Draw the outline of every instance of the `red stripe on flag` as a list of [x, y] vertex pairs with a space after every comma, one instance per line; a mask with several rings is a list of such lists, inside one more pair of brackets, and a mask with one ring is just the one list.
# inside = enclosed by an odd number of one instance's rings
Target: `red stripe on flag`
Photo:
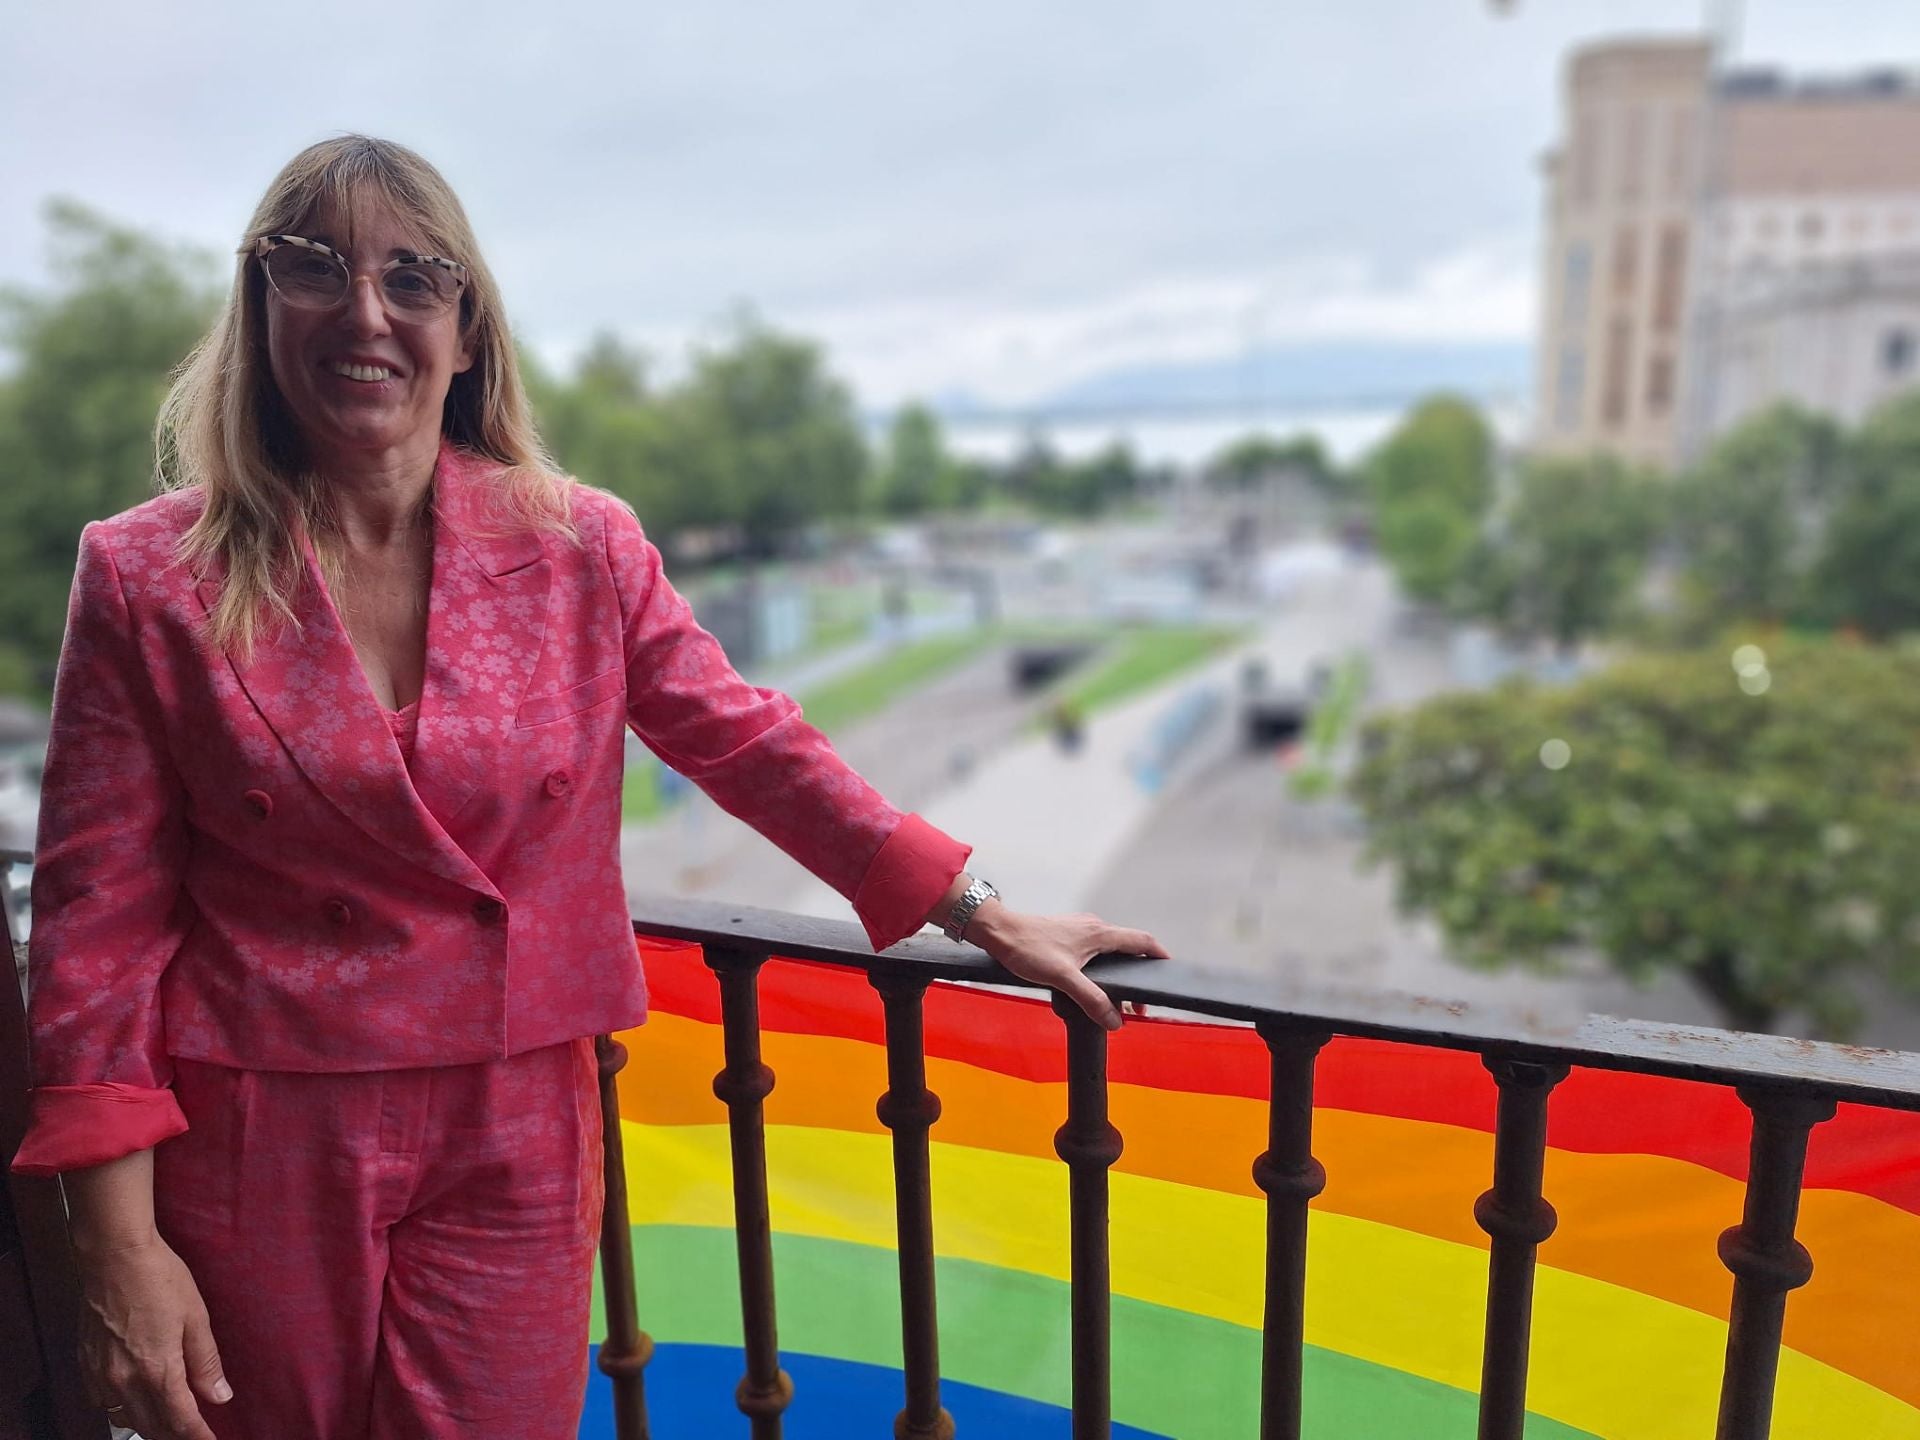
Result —
[[[1584, 1153], [1662, 1154], [1745, 1180], [1751, 1115], [1730, 1087], [1622, 1072], [1577, 1068], [1554, 1093], [1550, 1109], [1550, 1144]], [[1316, 1106], [1493, 1131], [1497, 1096], [1495, 1084], [1475, 1053], [1342, 1036], [1323, 1050], [1316, 1072]], [[927, 993], [926, 1053], [1036, 1083], [1066, 1082], [1062, 1024], [1046, 1000], [937, 984]], [[1132, 1019], [1109, 1043], [1110, 1080], [1164, 1090], [1267, 1099], [1269, 1074], [1265, 1044], [1247, 1027], [1152, 1019]], [[1863, 1193], [1920, 1215], [1920, 1114], [1843, 1103], [1834, 1119], [1813, 1130], [1804, 1184]], [[780, 958], [762, 968], [759, 992], [762, 1027], [772, 1031], [831, 1036], [883, 1045], [882, 1006], [863, 973], [846, 967]], [[643, 939], [651, 1005], [661, 1011], [715, 1024], [721, 1021], [718, 987], [695, 945]]]

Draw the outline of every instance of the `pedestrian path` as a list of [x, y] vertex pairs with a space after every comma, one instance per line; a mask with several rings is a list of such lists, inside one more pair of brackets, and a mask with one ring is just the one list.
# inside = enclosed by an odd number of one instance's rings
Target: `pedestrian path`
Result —
[[[1349, 610], [1339, 602], [1348, 591], [1330, 585], [1302, 590], [1246, 643], [1147, 692], [1090, 716], [1079, 752], [1064, 754], [1050, 735], [1033, 735], [1003, 748], [922, 810], [929, 822], [975, 847], [975, 865], [1020, 909], [1046, 913], [1078, 912], [1159, 802], [1134, 774], [1135, 762], [1170, 709], [1185, 694], [1201, 686], [1237, 687], [1241, 667], [1256, 657], [1279, 682], [1303, 673], [1313, 660], [1338, 653], [1347, 640]], [[845, 918], [848, 906], [831, 888], [807, 878], [774, 903], [783, 908], [815, 916]]]

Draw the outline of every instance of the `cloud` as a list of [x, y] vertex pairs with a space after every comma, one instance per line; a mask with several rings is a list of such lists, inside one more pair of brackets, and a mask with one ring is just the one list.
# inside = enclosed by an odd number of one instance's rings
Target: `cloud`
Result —
[[[1533, 285], [1524, 239], [1513, 237], [1464, 248], [1396, 275], [1358, 256], [1302, 261], [1264, 272], [1157, 279], [1094, 298], [1054, 304], [995, 304], [968, 297], [768, 312], [770, 323], [821, 340], [836, 371], [852, 382], [864, 403], [888, 406], [910, 398], [936, 398], [959, 390], [987, 404], [1028, 403], [1090, 374], [1131, 365], [1231, 357], [1254, 347], [1324, 340], [1432, 341], [1525, 340], [1532, 332]], [[662, 361], [661, 374], [673, 374], [698, 329], [659, 327], [631, 335]], [[576, 334], [546, 352], [562, 363], [589, 338]]]
[[[962, 388], [1014, 400], [1107, 365], [1236, 352], [1252, 338], [1511, 338], [1526, 332], [1540, 194], [1535, 160], [1557, 130], [1559, 68], [1569, 45], [1623, 29], [1683, 30], [1699, 20], [1693, 0], [1529, 0], [1503, 19], [1481, 0], [1369, 0], [1357, 5], [1276, 5], [1270, 0], [1120, 0], [1049, 6], [1003, 0], [930, 8], [835, 0], [630, 6], [599, 0], [394, 11], [373, 31], [229, 0], [170, 7], [102, 0], [95, 4], [17, 6], [1, 54], [0, 284], [41, 275], [39, 201], [63, 193], [123, 220], [227, 251], [273, 170], [304, 143], [347, 128], [391, 135], [427, 153], [460, 188], [523, 332], [554, 355], [609, 327], [669, 355], [736, 299], [828, 342], [838, 366], [876, 399]], [[1912, 0], [1851, 0], [1842, 26], [1825, 0], [1773, 0], [1752, 10], [1748, 54], [1805, 67], [1899, 59], [1912, 45]]]

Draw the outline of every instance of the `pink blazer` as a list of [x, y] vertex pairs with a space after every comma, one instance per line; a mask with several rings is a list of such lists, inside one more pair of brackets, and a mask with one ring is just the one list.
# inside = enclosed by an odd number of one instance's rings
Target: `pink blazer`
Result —
[[173, 1055], [244, 1068], [339, 1072], [481, 1061], [640, 1023], [646, 1010], [618, 857], [624, 733], [629, 724], [659, 756], [850, 899], [877, 949], [913, 933], [965, 862], [968, 848], [890, 805], [844, 764], [788, 697], [743, 682], [664, 576], [659, 555], [623, 504], [584, 485], [573, 492], [579, 542], [491, 523], [492, 464], [447, 446], [439, 463], [425, 682], [409, 769], [309, 556], [298, 624], [265, 638], [245, 664], [209, 646], [201, 627], [220, 580], [194, 578], [173, 561], [174, 546], [202, 505], [196, 491], [173, 492], [85, 529], [56, 686], [34, 878], [29, 1002], [34, 1080], [32, 1122], [14, 1168], [42, 1174], [103, 1162], [185, 1130], [168, 1085]]

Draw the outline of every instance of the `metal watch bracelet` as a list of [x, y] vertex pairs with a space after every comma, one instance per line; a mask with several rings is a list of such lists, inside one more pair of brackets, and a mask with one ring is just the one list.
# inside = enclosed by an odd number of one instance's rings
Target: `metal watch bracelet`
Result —
[[954, 905], [942, 928], [947, 938], [957, 943], [962, 941], [968, 924], [983, 903], [988, 899], [999, 897], [999, 892], [991, 883], [975, 877]]

